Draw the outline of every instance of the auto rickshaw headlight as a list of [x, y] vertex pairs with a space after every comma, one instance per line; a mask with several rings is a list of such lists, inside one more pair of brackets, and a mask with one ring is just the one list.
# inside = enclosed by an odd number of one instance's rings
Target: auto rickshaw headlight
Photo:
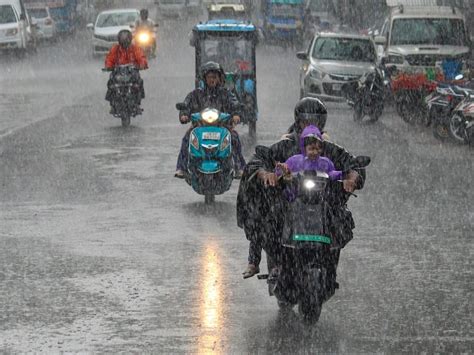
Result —
[[201, 113], [201, 117], [204, 122], [208, 124], [214, 124], [219, 118], [219, 112], [215, 109], [206, 109]]

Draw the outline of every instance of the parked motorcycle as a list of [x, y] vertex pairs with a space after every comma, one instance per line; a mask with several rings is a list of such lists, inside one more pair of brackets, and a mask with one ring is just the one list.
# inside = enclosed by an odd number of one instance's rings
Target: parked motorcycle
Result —
[[466, 91], [466, 95], [462, 102], [455, 108], [453, 114], [450, 119], [449, 126], [450, 133], [457, 143], [465, 144], [474, 145], [474, 91]]
[[[216, 195], [222, 194], [230, 189], [234, 176], [234, 167], [232, 155], [232, 138], [230, 130], [226, 127], [230, 126], [231, 115], [227, 113], [223, 113], [211, 108], [206, 108], [201, 112], [191, 114], [191, 121], [195, 127], [190, 134], [188, 170], [185, 176], [185, 180], [197, 193], [205, 196], [205, 203], [213, 203]], [[187, 106], [183, 103], [178, 103], [175, 107], [179, 110], [185, 110]]]
[[[430, 117], [426, 103], [426, 97], [435, 90], [437, 85], [435, 81], [428, 80], [424, 74], [414, 74], [400, 73], [394, 77], [391, 83], [397, 111], [402, 120], [410, 124], [418, 123], [428, 127], [431, 124]], [[441, 81], [440, 77], [437, 81]]]
[[[328, 174], [322, 172], [307, 171], [293, 176], [287, 188], [294, 192], [294, 199], [288, 202], [285, 215], [285, 224], [280, 242], [281, 246], [281, 257], [276, 261], [267, 256], [269, 275], [258, 275], [258, 279], [267, 279], [270, 295], [276, 297], [280, 308], [285, 309], [291, 308], [297, 304], [299, 312], [304, 319], [310, 322], [318, 321], [322, 308], [323, 303], [331, 298], [338, 286], [335, 280], [336, 272], [335, 267], [339, 254], [331, 250], [332, 238], [332, 219], [330, 201], [335, 185], [342, 182], [330, 182]], [[346, 168], [365, 168], [370, 162], [370, 157], [356, 157]], [[257, 147], [257, 149], [269, 149], [262, 147]]]
[[111, 86], [108, 88], [112, 90], [112, 97], [111, 104], [115, 110], [114, 116], [120, 118], [122, 122], [122, 126], [125, 127], [130, 126], [131, 118], [141, 114], [144, 110], [140, 108], [141, 93], [139, 69], [132, 64], [127, 64], [125, 65], [119, 65], [112, 69], [104, 68], [103, 71], [111, 71], [110, 80], [111, 78]]
[[354, 110], [353, 117], [355, 122], [361, 122], [365, 116], [369, 116], [371, 122], [376, 122], [382, 114], [384, 108], [385, 94], [385, 85], [384, 80], [385, 74], [381, 68], [376, 68], [373, 72], [365, 73], [359, 80], [344, 85], [342, 89], [346, 96], [347, 102]]

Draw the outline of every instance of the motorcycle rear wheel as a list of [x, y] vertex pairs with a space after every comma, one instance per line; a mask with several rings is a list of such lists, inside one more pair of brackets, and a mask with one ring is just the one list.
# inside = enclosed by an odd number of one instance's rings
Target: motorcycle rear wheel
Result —
[[450, 135], [449, 128], [444, 125], [440, 123], [435, 123], [433, 126], [433, 133], [434, 137], [441, 141], [445, 141], [449, 139], [450, 137]]
[[215, 195], [205, 195], [205, 204], [213, 204], [215, 201]]
[[312, 297], [306, 297], [298, 303], [298, 313], [302, 316], [304, 320], [310, 323], [315, 323], [319, 320], [322, 309], [322, 301], [321, 303], [316, 295]]
[[122, 128], [123, 127], [128, 127], [130, 126], [131, 120], [129, 116], [125, 116], [127, 117], [121, 117]]
[[250, 121], [248, 122], [249, 130], [249, 135], [251, 139], [255, 139], [256, 137], [256, 121]]
[[457, 143], [462, 144], [467, 144], [467, 140], [465, 128], [464, 119], [463, 117], [457, 114], [456, 114], [451, 117], [449, 124], [449, 130], [451, 135]]

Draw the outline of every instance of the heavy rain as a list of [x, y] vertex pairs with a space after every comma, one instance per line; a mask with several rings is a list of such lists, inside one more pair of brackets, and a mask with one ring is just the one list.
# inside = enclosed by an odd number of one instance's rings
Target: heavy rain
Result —
[[473, 316], [474, 164], [473, 5], [471, 0], [0, 0], [0, 353], [116, 353], [277, 354], [376, 353], [472, 353], [474, 349]]

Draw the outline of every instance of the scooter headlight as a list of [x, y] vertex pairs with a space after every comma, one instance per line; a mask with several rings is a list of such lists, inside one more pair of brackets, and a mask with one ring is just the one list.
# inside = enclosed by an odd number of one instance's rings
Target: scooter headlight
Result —
[[303, 185], [306, 189], [311, 190], [315, 188], [316, 184], [313, 180], [305, 180], [303, 183]]
[[202, 120], [208, 124], [214, 124], [219, 118], [219, 112], [215, 109], [205, 109], [201, 114], [201, 116]]
[[148, 43], [150, 39], [150, 35], [149, 34], [145, 32], [140, 32], [142, 33], [139, 33], [138, 37], [138, 41], [141, 43]]
[[193, 132], [191, 132], [190, 137], [190, 142], [193, 147], [197, 150], [199, 150], [199, 142], [197, 137], [195, 133]]
[[221, 144], [220, 149], [221, 150], [223, 151], [224, 150], [228, 147], [229, 147], [229, 146], [231, 142], [231, 135], [228, 133], [223, 140]]

